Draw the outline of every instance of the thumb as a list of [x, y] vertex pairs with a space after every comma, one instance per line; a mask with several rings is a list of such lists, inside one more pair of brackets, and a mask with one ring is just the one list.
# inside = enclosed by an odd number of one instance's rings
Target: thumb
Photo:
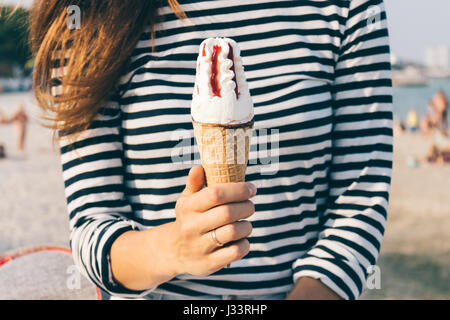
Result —
[[203, 168], [200, 166], [194, 166], [189, 172], [189, 173], [184, 191], [182, 193], [183, 196], [188, 196], [193, 194], [199, 191], [204, 187], [205, 183], [205, 177]]

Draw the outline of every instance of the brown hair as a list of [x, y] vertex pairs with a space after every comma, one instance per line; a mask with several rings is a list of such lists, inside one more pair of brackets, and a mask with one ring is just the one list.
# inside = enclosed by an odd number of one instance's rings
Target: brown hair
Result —
[[[117, 81], [126, 69], [131, 55], [145, 27], [151, 27], [153, 49], [154, 32], [158, 19], [158, 10], [164, 1], [160, 0], [123, 0], [119, 1], [105, 0], [42, 0], [34, 2], [30, 15], [30, 39], [32, 52], [35, 59], [33, 78], [35, 95], [40, 106], [44, 111], [43, 119], [47, 121], [45, 125], [55, 130], [73, 134], [86, 130], [98, 114], [103, 102], [107, 100]], [[81, 14], [81, 25], [79, 30], [67, 27], [68, 7], [74, 5], [79, 6]], [[64, 65], [64, 76], [57, 77], [62, 87], [62, 92], [56, 96], [51, 95], [52, 81], [52, 68]], [[181, 19], [186, 17], [177, 0], [166, 0], [174, 13]]]

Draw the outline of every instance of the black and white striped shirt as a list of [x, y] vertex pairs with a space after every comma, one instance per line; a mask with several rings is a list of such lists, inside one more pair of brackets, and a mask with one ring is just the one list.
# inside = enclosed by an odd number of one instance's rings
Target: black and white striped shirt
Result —
[[[107, 103], [106, 110], [75, 143], [61, 142], [61, 155], [71, 229], [71, 245], [76, 263], [96, 284], [112, 294], [132, 297], [145, 296], [146, 292], [129, 291], [111, 282], [108, 255], [112, 242], [121, 234], [130, 229], [140, 230], [173, 221], [175, 203], [184, 187], [189, 169], [200, 162], [191, 124], [190, 107], [194, 83], [198, 46], [206, 38], [219, 36], [233, 38], [239, 44], [255, 109], [255, 131], [246, 179], [257, 186], [258, 194], [253, 200], [257, 212], [249, 219], [254, 227], [250, 238], [250, 253], [241, 260], [207, 277], [181, 275], [157, 287], [154, 292], [195, 296], [208, 294], [263, 295], [289, 291], [300, 277], [307, 276], [319, 279], [344, 299], [358, 298], [365, 286], [368, 268], [376, 263], [385, 228], [392, 161], [392, 107], [390, 61], [386, 16], [382, 0], [185, 0], [180, 2], [190, 21], [179, 21], [167, 6], [160, 9], [164, 20], [158, 27], [153, 53], [148, 29], [143, 34], [133, 54], [129, 72], [121, 77], [118, 96]], [[53, 94], [58, 94], [60, 87], [55, 85]]]

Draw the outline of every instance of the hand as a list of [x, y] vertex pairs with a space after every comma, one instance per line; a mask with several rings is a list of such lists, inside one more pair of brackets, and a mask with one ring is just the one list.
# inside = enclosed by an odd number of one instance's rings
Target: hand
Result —
[[319, 280], [313, 278], [307, 277], [301, 277], [296, 283], [293, 289], [289, 294], [286, 299], [289, 300], [342, 300], [335, 292], [330, 289]]
[[[251, 234], [252, 228], [250, 221], [240, 221], [249, 217], [255, 212], [254, 205], [249, 199], [256, 194], [256, 187], [250, 183], [226, 183], [204, 188], [205, 180], [203, 168], [198, 166], [191, 169], [188, 178], [185, 189], [175, 205], [176, 220], [173, 226], [173, 233], [170, 239], [170, 249], [175, 266], [177, 274], [189, 274], [203, 276], [216, 272], [233, 261], [239, 260], [249, 252], [249, 242], [245, 238]], [[225, 245], [220, 247], [211, 236], [212, 230], [216, 230], [216, 239]]]

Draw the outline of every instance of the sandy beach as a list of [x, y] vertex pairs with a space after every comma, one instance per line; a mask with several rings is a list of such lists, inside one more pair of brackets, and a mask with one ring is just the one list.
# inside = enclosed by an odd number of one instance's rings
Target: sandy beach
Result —
[[[450, 166], [420, 166], [416, 168], [407, 167], [407, 159], [411, 156], [422, 157], [426, 151], [430, 142], [418, 134], [395, 134], [394, 168], [387, 228], [378, 265], [381, 271], [381, 289], [367, 290], [362, 299], [427, 299], [450, 298]], [[0, 161], [0, 253], [25, 246], [39, 244], [49, 244], [68, 245], [69, 231], [58, 150], [52, 143], [50, 131], [40, 126], [38, 122], [39, 113], [33, 101], [32, 94], [0, 94], [0, 110], [5, 114], [10, 114], [16, 109], [18, 102], [23, 101], [30, 119], [26, 154], [20, 154], [15, 151], [15, 134], [13, 126], [0, 125], [0, 143], [6, 147], [8, 158]]]
[[394, 164], [391, 188], [388, 221], [379, 259], [377, 263], [381, 271], [381, 290], [367, 290], [362, 298], [371, 299], [450, 299], [450, 165], [440, 166], [430, 165], [413, 168], [407, 166], [408, 158], [412, 156], [419, 158], [424, 156], [430, 144], [431, 140], [423, 138], [420, 134], [399, 134], [394, 134]]
[[0, 159], [0, 253], [24, 246], [39, 244], [51, 244], [68, 245], [68, 220], [59, 160], [58, 149], [52, 145], [51, 132], [38, 124], [39, 111], [35, 104], [31, 94], [1, 94], [0, 99], [0, 110], [6, 115], [12, 114], [16, 109], [19, 102], [23, 102], [29, 117], [29, 121], [25, 154], [21, 154], [16, 150], [15, 129], [12, 125], [0, 125], [0, 143], [6, 147], [7, 159]]

